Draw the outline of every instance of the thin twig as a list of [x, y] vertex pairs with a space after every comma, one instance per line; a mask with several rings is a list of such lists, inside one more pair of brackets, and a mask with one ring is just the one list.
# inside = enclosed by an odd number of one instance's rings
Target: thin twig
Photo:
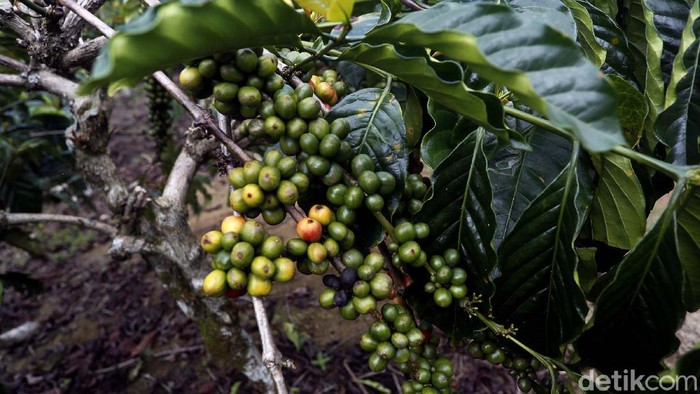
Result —
[[[161, 71], [156, 71], [153, 76], [175, 99], [179, 103], [187, 110], [197, 126], [204, 126], [207, 130], [213, 134], [215, 138], [222, 142], [237, 159], [244, 162], [251, 160], [250, 156], [222, 131], [209, 113], [207, 113], [201, 108], [166, 75]], [[56, 0], [77, 14], [107, 37], [112, 37], [116, 32], [110, 27], [93, 14], [88, 11], [72, 0]]]
[[42, 7], [30, 0], [19, 0], [21, 3], [33, 11], [42, 16], [46, 17], [49, 13]]
[[254, 310], [259, 332], [261, 337], [263, 361], [270, 371], [275, 382], [277, 390], [277, 394], [286, 394], [288, 393], [281, 367], [283, 363], [282, 356], [275, 344], [273, 336], [270, 327], [263, 300], [257, 297], [251, 297], [253, 302]]
[[0, 85], [13, 86], [17, 86], [21, 87], [26, 85], [26, 80], [22, 77], [18, 75], [4, 74], [0, 74]]
[[[152, 355], [155, 358], [160, 358], [174, 355], [202, 350], [204, 346], [198, 345], [193, 346], [173, 349], [159, 352]], [[126, 360], [117, 364], [94, 371], [93, 374], [103, 374], [115, 371], [124, 368], [128, 367], [135, 364], [142, 359], [140, 357], [136, 357], [131, 359]]]
[[21, 225], [21, 224], [40, 223], [53, 222], [77, 225], [102, 232], [112, 236], [116, 235], [118, 231], [116, 227], [103, 222], [76, 216], [52, 214], [24, 213], [8, 213], [4, 211], [0, 211], [0, 228]]
[[62, 66], [66, 68], [70, 68], [84, 65], [92, 61], [98, 54], [107, 41], [107, 37], [97, 37], [82, 44], [77, 47], [70, 50], [63, 57], [62, 62]]
[[4, 55], [0, 55], [0, 66], [8, 67], [17, 71], [24, 72], [29, 70], [29, 66], [24, 63], [17, 60]]
[[61, 4], [72, 11], [79, 16], [84, 20], [97, 29], [104, 35], [110, 38], [115, 32], [112, 28], [105, 23], [96, 16], [80, 5], [72, 0], [56, 0]]
[[425, 8], [411, 0], [401, 0], [401, 3], [414, 10], [419, 11], [425, 9]]

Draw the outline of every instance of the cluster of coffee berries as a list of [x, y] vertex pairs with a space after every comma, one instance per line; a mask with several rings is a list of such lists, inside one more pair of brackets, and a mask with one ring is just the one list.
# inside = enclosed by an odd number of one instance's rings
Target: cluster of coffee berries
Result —
[[233, 299], [246, 293], [259, 297], [268, 295], [272, 289], [272, 281], [287, 282], [292, 280], [295, 274], [295, 263], [290, 259], [282, 256], [285, 244], [280, 237], [268, 234], [263, 225], [255, 221], [232, 215], [225, 218], [221, 224], [221, 231], [214, 230], [206, 233], [201, 239], [201, 246], [207, 252], [214, 256], [211, 263], [213, 270], [204, 278], [203, 287], [204, 293], [209, 296], [217, 297], [225, 294]]
[[314, 93], [325, 103], [331, 106], [335, 105], [347, 92], [347, 86], [343, 81], [339, 81], [337, 71], [329, 68], [324, 71], [321, 75], [312, 75], [308, 83], [314, 88]]
[[275, 91], [271, 100], [261, 101], [259, 108], [259, 118], [250, 115], [242, 124], [238, 134], [242, 137], [246, 136], [253, 140], [264, 138], [271, 142], [280, 142], [280, 148], [285, 154], [292, 155], [298, 153], [298, 143], [294, 144], [299, 137], [308, 130], [308, 123], [320, 117], [321, 104], [314, 98], [312, 89], [307, 85], [300, 85], [294, 90], [288, 85], [284, 85], [279, 90]]
[[507, 347], [499, 345], [499, 338], [491, 331], [478, 331], [473, 334], [473, 340], [468, 344], [467, 349], [470, 356], [477, 359], [484, 359], [495, 365], [501, 365], [509, 370], [510, 374], [517, 378], [517, 384], [519, 389], [523, 392], [527, 393], [532, 389], [534, 382], [538, 380], [536, 373], [543, 365], [535, 358], [518, 355]]
[[452, 363], [446, 358], [440, 355], [438, 351], [439, 338], [431, 333], [431, 326], [425, 322], [418, 326], [411, 315], [402, 305], [388, 303], [381, 306], [381, 319], [374, 322], [360, 340], [360, 345], [362, 349], [371, 353], [369, 360], [369, 366], [372, 371], [379, 372], [386, 369], [390, 361], [394, 361], [400, 371], [404, 372], [409, 379], [402, 386], [403, 393], [450, 393], [450, 380], [454, 373]]
[[330, 208], [324, 205], [317, 204], [311, 207], [308, 212], [308, 216], [303, 218], [297, 223], [296, 230], [299, 238], [293, 238], [288, 241], [286, 247], [289, 254], [298, 258], [297, 267], [300, 273], [321, 275], [325, 274], [330, 266], [330, 259], [338, 257], [342, 252], [353, 247], [355, 240], [355, 234], [344, 223], [334, 220], [334, 215]]
[[197, 98], [206, 98], [214, 95], [214, 108], [222, 114], [236, 117], [253, 118], [258, 116], [263, 93], [273, 94], [284, 86], [285, 82], [283, 78], [276, 73], [277, 67], [277, 57], [271, 54], [263, 54], [261, 48], [254, 50], [245, 48], [232, 53], [224, 53], [200, 60], [182, 70], [179, 77], [180, 84]]
[[375, 165], [371, 158], [365, 154], [359, 154], [353, 158], [350, 164], [351, 174], [357, 178], [357, 185], [348, 186], [340, 183], [332, 186], [326, 191], [326, 199], [332, 204], [337, 207], [336, 212], [338, 219], [345, 222], [349, 225], [354, 224], [356, 217], [356, 210], [364, 205], [371, 211], [377, 212], [382, 210], [385, 204], [384, 196], [391, 194], [396, 189], [396, 181], [393, 175], [384, 171], [375, 171]]
[[319, 297], [319, 304], [325, 309], [339, 308], [341, 317], [348, 320], [354, 320], [360, 315], [366, 314], [376, 309], [378, 301], [384, 300], [392, 296], [394, 282], [390, 275], [382, 271], [386, 265], [384, 257], [378, 253], [370, 253], [365, 256], [356, 249], [351, 249], [343, 253], [342, 261], [346, 263], [346, 267], [341, 271], [339, 276], [331, 275], [324, 276], [323, 283], [327, 288], [322, 291]]
[[300, 68], [302, 72], [301, 79], [314, 85], [316, 95], [322, 99], [325, 103], [332, 105], [349, 92], [348, 86], [343, 81], [339, 80], [338, 75], [336, 70], [329, 68], [321, 61], [314, 62], [312, 61], [306, 62], [306, 60], [312, 56], [306, 52], [290, 51], [283, 50], [279, 52], [283, 55], [286, 64], [293, 66], [303, 63]]
[[149, 115], [148, 124], [148, 134], [153, 137], [156, 143], [156, 151], [159, 157], [164, 151], [171, 140], [171, 136], [169, 132], [172, 124], [172, 99], [168, 92], [152, 77], [148, 77], [145, 81], [145, 90], [147, 94]]
[[[319, 178], [325, 186], [331, 186], [339, 183], [343, 178], [343, 168], [339, 163], [347, 162], [352, 155], [351, 145], [345, 139], [351, 129], [346, 119], [337, 119], [329, 124], [324, 118], [319, 118], [308, 123], [308, 128], [296, 140], [290, 141], [287, 147], [298, 152], [300, 160], [300, 171], [311, 177]], [[299, 134], [295, 134], [292, 139]]]
[[414, 173], [407, 176], [401, 201], [397, 210], [397, 214], [409, 216], [416, 214], [422, 208], [424, 197], [426, 196], [430, 182], [428, 178], [422, 177], [420, 174]]
[[297, 202], [300, 193], [304, 193], [308, 189], [309, 181], [307, 176], [297, 171], [297, 160], [293, 157], [285, 156], [279, 151], [272, 149], [265, 154], [263, 161], [253, 160], [246, 162], [243, 167], [237, 167], [229, 171], [228, 180], [234, 188], [229, 195], [229, 204], [233, 210], [250, 218], [254, 218], [261, 214], [266, 223], [273, 225], [281, 223], [287, 217], [283, 205], [292, 205]]

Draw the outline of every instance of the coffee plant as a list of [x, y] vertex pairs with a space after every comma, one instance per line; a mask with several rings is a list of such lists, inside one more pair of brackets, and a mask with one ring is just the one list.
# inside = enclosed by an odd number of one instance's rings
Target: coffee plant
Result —
[[[210, 255], [199, 294], [226, 300], [249, 294], [256, 304], [273, 290], [273, 282], [291, 282], [296, 273], [319, 276], [325, 288], [318, 296], [320, 308], [337, 310], [342, 319], [370, 322], [358, 345], [369, 354], [368, 369], [379, 372], [393, 364], [405, 374], [404, 393], [447, 393], [456, 390], [454, 366], [442, 352], [449, 346], [508, 369], [522, 392], [568, 392], [589, 369], [604, 374], [633, 370], [640, 374], [697, 374], [700, 370], [691, 352], [673, 370], [663, 359], [678, 349], [676, 334], [686, 314], [700, 308], [700, 66], [700, 1], [631, 0], [624, 2], [598, 0], [472, 1], [214, 0], [157, 4], [116, 33], [88, 15], [80, 15], [109, 38], [78, 91], [93, 95], [106, 85], [111, 93], [150, 75], [192, 115], [194, 126], [225, 148], [216, 165], [232, 184], [228, 202], [233, 214], [225, 214], [220, 228], [203, 234], [200, 247]], [[163, 135], [169, 109], [151, 80], [152, 107], [161, 105], [164, 111], [152, 117], [154, 135]], [[278, 351], [268, 348], [264, 355], [279, 392], [286, 392]], [[266, 227], [294, 219], [298, 237], [285, 240], [268, 234]], [[85, 11], [70, 0], [58, 0], [50, 9]], [[179, 65], [178, 87], [158, 70]], [[270, 330], [258, 314], [261, 332]]]

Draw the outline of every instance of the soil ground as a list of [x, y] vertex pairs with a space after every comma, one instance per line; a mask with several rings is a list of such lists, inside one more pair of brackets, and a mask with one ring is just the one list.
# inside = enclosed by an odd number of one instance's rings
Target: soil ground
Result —
[[[143, 259], [136, 255], [126, 261], [114, 261], [105, 254], [109, 242], [103, 235], [73, 227], [63, 227], [47, 224], [30, 228], [45, 247], [44, 256], [32, 257], [0, 243], [0, 273], [17, 272], [27, 274], [41, 282], [44, 290], [34, 295], [7, 288], [0, 306], [0, 334], [27, 322], [37, 322], [40, 328], [25, 341], [0, 350], [0, 393], [253, 393], [244, 376], [229, 368], [214, 365], [203, 346], [196, 325], [182, 314]], [[367, 321], [346, 322], [335, 312], [319, 308], [316, 301], [322, 286], [319, 277], [302, 277], [290, 284], [277, 286], [267, 301], [278, 345], [285, 356], [293, 360], [296, 368], [286, 371], [286, 380], [294, 393], [397, 393], [402, 380], [401, 373], [392, 368], [381, 374], [369, 372], [366, 355], [356, 343], [368, 325]], [[116, 132], [109, 150], [126, 179], [147, 184], [159, 183], [159, 169], [152, 164], [153, 141], [143, 133], [146, 117], [143, 95], [135, 91], [134, 96], [122, 95], [115, 106], [112, 123]], [[506, 370], [466, 356], [462, 350], [447, 353], [454, 363], [456, 391], [462, 393], [516, 393], [517, 389]], [[216, 227], [226, 213], [226, 183], [218, 176], [210, 185], [211, 202], [204, 202], [200, 215], [191, 215], [191, 225], [196, 235]], [[251, 305], [244, 299], [234, 301], [240, 306], [242, 324], [256, 337]], [[81, 212], [96, 219], [103, 212], [98, 203], [97, 211]], [[46, 206], [50, 212], [70, 212], [63, 206]], [[282, 224], [272, 231], [284, 233], [290, 231]], [[180, 119], [178, 127], [186, 127], [186, 120]]]

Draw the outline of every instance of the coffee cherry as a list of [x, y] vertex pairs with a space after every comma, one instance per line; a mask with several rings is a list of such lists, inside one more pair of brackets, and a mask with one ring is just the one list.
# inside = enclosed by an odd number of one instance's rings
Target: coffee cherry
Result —
[[358, 179], [363, 171], [375, 171], [374, 163], [370, 156], [363, 154], [359, 154], [352, 159], [351, 163], [351, 167], [352, 175]]
[[[340, 242], [344, 240], [347, 236], [349, 230], [345, 224], [336, 221], [328, 223], [328, 232], [330, 237], [335, 240]], [[313, 211], [313, 206], [312, 209]]]
[[286, 212], [280, 207], [276, 207], [278, 208], [263, 209], [261, 213], [263, 219], [267, 224], [272, 225], [276, 225], [282, 223], [286, 217]]
[[230, 252], [224, 250], [220, 250], [215, 256], [212, 262], [213, 268], [222, 270], [226, 271], [232, 267], [230, 256]]
[[370, 370], [376, 372], [380, 372], [385, 370], [388, 365], [389, 360], [381, 357], [375, 352], [370, 355], [368, 363]]
[[[292, 178], [289, 180], [283, 180], [280, 182], [276, 192], [276, 196], [280, 203], [286, 205], [292, 205], [296, 203], [299, 197], [299, 190], [296, 185], [292, 180]], [[293, 177], [297, 175], [296, 173]]]
[[523, 393], [527, 393], [531, 391], [533, 383], [531, 379], [527, 377], [520, 377], [517, 382], [517, 383], [519, 390], [523, 392]]
[[504, 362], [506, 357], [505, 358], [505, 354], [502, 349], [498, 348], [491, 353], [486, 356], [487, 360], [493, 364], [500, 364]]
[[214, 297], [218, 297], [224, 294], [226, 287], [226, 272], [219, 270], [213, 270], [204, 278], [203, 285], [203, 291], [207, 296]]
[[384, 206], [384, 199], [378, 194], [374, 194], [367, 196], [365, 199], [365, 205], [370, 211], [375, 212], [381, 211], [381, 210]]
[[201, 75], [199, 70], [195, 67], [187, 67], [182, 70], [179, 76], [179, 81], [182, 86], [186, 89], [191, 92], [196, 92], [201, 91], [204, 87], [204, 80]]
[[335, 289], [328, 288], [323, 290], [319, 296], [319, 303], [322, 308], [327, 309], [332, 309], [336, 306], [334, 300], [336, 292]]
[[314, 155], [318, 153], [319, 146], [320, 142], [316, 136], [308, 132], [301, 135], [299, 139], [299, 144], [303, 152], [310, 155]]
[[327, 251], [328, 252], [328, 256], [332, 258], [338, 256], [340, 252], [340, 246], [337, 241], [332, 238], [327, 238], [323, 243], [323, 245]]
[[366, 314], [376, 309], [376, 299], [371, 296], [366, 296], [364, 297], [353, 297], [352, 302], [355, 309], [359, 314]]
[[328, 226], [331, 222], [333, 218], [333, 214], [331, 210], [326, 205], [316, 204], [309, 209], [308, 216], [309, 217], [319, 222], [323, 226]]
[[[344, 252], [341, 258], [342, 262], [346, 267], [355, 269], [362, 265], [364, 259], [361, 252], [356, 249], [351, 249]], [[356, 271], [355, 274], [356, 276]]]
[[349, 294], [345, 291], [341, 290], [336, 292], [333, 299], [334, 303], [334, 305], [340, 308], [344, 307], [347, 305], [351, 298]]
[[312, 97], [308, 97], [300, 100], [297, 106], [297, 112], [298, 116], [304, 119], [308, 120], [317, 118], [321, 109], [320, 103], [316, 99]]
[[267, 78], [271, 76], [276, 73], [277, 67], [278, 58], [272, 54], [264, 54], [258, 57], [256, 75], [262, 78]]
[[304, 218], [298, 222], [296, 227], [297, 233], [301, 239], [310, 242], [316, 242], [320, 240], [322, 235], [322, 225], [317, 221], [311, 218]]
[[200, 61], [197, 68], [201, 76], [205, 78], [211, 79], [215, 78], [218, 72], [218, 65], [214, 59], [205, 59]]
[[316, 263], [320, 263], [328, 257], [328, 253], [326, 248], [321, 243], [316, 242], [309, 244], [307, 251], [307, 255], [310, 261]]
[[345, 206], [349, 209], [355, 209], [359, 208], [362, 204], [364, 198], [364, 194], [361, 188], [356, 186], [352, 186], [347, 189], [345, 195], [344, 202]]
[[230, 255], [231, 260], [231, 264], [235, 267], [242, 269], [247, 268], [251, 263], [254, 257], [255, 253], [253, 246], [247, 242], [238, 242], [232, 249]]
[[[287, 122], [287, 135], [294, 139], [299, 139], [303, 134], [307, 133], [308, 129], [308, 125], [307, 125], [306, 121], [298, 117], [295, 117]], [[280, 113], [280, 117], [284, 118], [284, 116]]]
[[240, 83], [244, 81], [245, 77], [243, 73], [232, 64], [224, 64], [219, 67], [219, 73], [222, 79], [225, 81], [233, 83]]
[[223, 233], [219, 231], [209, 231], [203, 235], [200, 242], [201, 246], [206, 252], [211, 253], [217, 253], [221, 248], [221, 240], [223, 236]]
[[354, 308], [353, 304], [348, 302], [344, 307], [340, 308], [340, 314], [343, 319], [348, 320], [354, 320], [358, 318], [359, 317], [359, 313]]
[[264, 120], [264, 130], [266, 134], [274, 140], [277, 140], [285, 134], [286, 130], [286, 124], [283, 120], [276, 116], [270, 116]]
[[360, 339], [360, 346], [364, 351], [371, 352], [377, 349], [379, 342], [375, 340], [369, 332], [367, 332], [362, 335]]
[[272, 289], [272, 282], [267, 279], [261, 278], [254, 274], [249, 276], [247, 288], [248, 293], [252, 296], [257, 297], [262, 297], [266, 296], [270, 294]]
[[341, 272], [340, 277], [341, 287], [346, 290], [350, 290], [358, 279], [358, 273], [356, 269], [348, 267]]
[[404, 243], [400, 246], [398, 254], [402, 262], [407, 264], [411, 264], [417, 261], [420, 254], [421, 250], [420, 246], [414, 241], [411, 241]]
[[396, 240], [399, 244], [403, 244], [407, 242], [412, 241], [416, 238], [416, 232], [415, 228], [413, 224], [409, 222], [403, 222], [395, 227], [394, 234]]
[[339, 118], [330, 123], [330, 133], [337, 136], [341, 140], [346, 138], [350, 131], [350, 125], [346, 118]]
[[[274, 99], [274, 104], [273, 104], [275, 112], [283, 119], [288, 120], [296, 118], [297, 108], [297, 103], [291, 96], [287, 95], [280, 95]], [[299, 119], [296, 123], [296, 127], [299, 127], [299, 121], [301, 121], [305, 129], [307, 124], [302, 120], [297, 118], [295, 119]], [[298, 129], [294, 130], [294, 134], [298, 134]]]
[[299, 238], [293, 238], [288, 241], [286, 246], [287, 252], [293, 256], [301, 256], [306, 255], [307, 248], [308, 246], [307, 242]]
[[341, 283], [339, 277], [335, 275], [332, 275], [328, 274], [330, 275], [325, 275], [322, 279], [323, 284], [327, 287], [332, 288], [338, 291], [341, 287]]
[[277, 282], [284, 283], [291, 281], [295, 275], [295, 266], [294, 262], [290, 259], [283, 257], [278, 257], [273, 261], [275, 269], [275, 273], [272, 279]]
[[237, 97], [240, 104], [245, 107], [256, 107], [260, 105], [261, 101], [261, 94], [257, 87], [247, 85], [240, 88], [237, 93]]
[[444, 288], [437, 288], [433, 294], [434, 298], [434, 302], [439, 306], [445, 308], [451, 305], [453, 297], [449, 290]]

